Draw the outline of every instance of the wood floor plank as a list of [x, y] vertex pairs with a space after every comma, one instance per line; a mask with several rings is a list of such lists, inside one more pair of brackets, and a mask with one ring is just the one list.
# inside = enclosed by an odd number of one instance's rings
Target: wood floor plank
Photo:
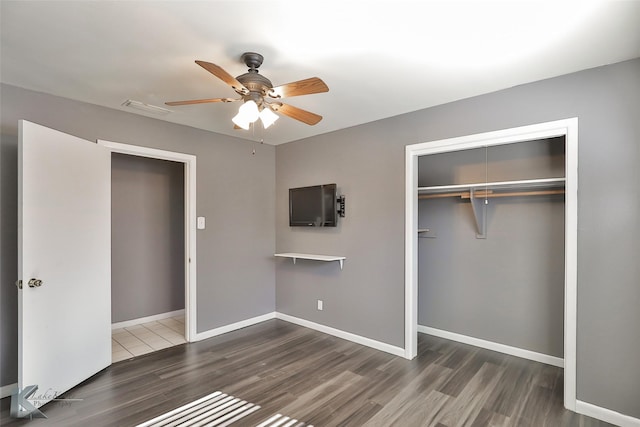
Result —
[[506, 365], [504, 372], [499, 381], [494, 392], [487, 400], [485, 406], [488, 410], [510, 417], [514, 414], [516, 406], [526, 398], [526, 394], [533, 386], [532, 382], [536, 371], [537, 366], [527, 365], [520, 363], [515, 363]]
[[368, 425], [392, 425], [400, 420], [407, 420], [416, 416], [422, 417], [422, 413], [425, 409], [430, 412], [437, 411], [440, 407], [440, 403], [444, 403], [442, 399], [436, 399], [435, 403], [432, 407], [430, 396], [432, 391], [442, 383], [450, 375], [451, 369], [438, 365], [430, 364], [411, 381], [385, 405], [380, 412], [375, 415]]
[[494, 390], [503, 372], [503, 368], [484, 361], [481, 367], [467, 382], [455, 400], [453, 398], [443, 411], [443, 417], [435, 421], [453, 427], [472, 425], [482, 410], [486, 401]]
[[350, 371], [346, 371], [317, 387], [316, 387], [301, 395], [293, 402], [281, 409], [281, 413], [290, 414], [298, 419], [303, 420], [311, 424], [323, 425], [322, 420], [331, 415], [336, 406], [336, 401], [339, 402], [342, 400], [341, 394], [353, 383], [362, 378], [361, 376]]
[[75, 402], [52, 402], [42, 408], [49, 419], [32, 421], [13, 419], [9, 416], [10, 398], [0, 401], [0, 422], [3, 426], [86, 427], [134, 426], [219, 390], [261, 407], [230, 427], [253, 427], [279, 413], [315, 427], [350, 426], [452, 427], [459, 426], [567, 426], [604, 427], [608, 424], [564, 410], [562, 400], [563, 378], [561, 369], [422, 334], [418, 337], [418, 357], [411, 361], [280, 320], [270, 320], [263, 323], [199, 342], [181, 345], [116, 363], [61, 396], [83, 399]]
[[450, 377], [438, 390], [443, 393], [455, 397], [457, 397], [467, 385], [468, 383], [485, 364], [485, 361], [474, 352], [469, 354], [469, 357], [459, 360], [459, 365], [454, 365], [452, 362], [442, 366], [446, 366], [455, 370], [455, 372]]
[[450, 396], [436, 391], [432, 390], [426, 390], [408, 399], [404, 396], [392, 402], [391, 406], [385, 406], [370, 420], [366, 424], [366, 426], [380, 426], [403, 425], [419, 426], [433, 425], [433, 420], [440, 417], [442, 408], [447, 404], [449, 400], [454, 400]]

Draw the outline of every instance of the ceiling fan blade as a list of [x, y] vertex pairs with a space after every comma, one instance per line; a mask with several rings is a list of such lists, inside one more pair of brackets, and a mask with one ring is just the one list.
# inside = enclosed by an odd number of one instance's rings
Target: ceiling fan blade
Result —
[[313, 77], [307, 79], [289, 83], [284, 85], [278, 86], [270, 90], [268, 94], [270, 97], [277, 98], [281, 98], [312, 94], [330, 91], [328, 87], [320, 78]]
[[196, 60], [195, 62], [199, 65], [204, 68], [212, 74], [220, 79], [230, 86], [238, 93], [244, 95], [248, 95], [249, 91], [246, 87], [235, 78], [220, 67], [214, 64], [208, 62]]
[[166, 105], [173, 106], [189, 105], [196, 104], [208, 103], [225, 102], [223, 103], [239, 101], [243, 99], [223, 98], [210, 98], [212, 99], [207, 99], [191, 100], [181, 101], [165, 102]]
[[275, 111], [285, 115], [296, 120], [300, 121], [309, 125], [314, 125], [322, 120], [322, 116], [310, 112], [287, 104], [279, 103], [272, 103], [268, 105]]

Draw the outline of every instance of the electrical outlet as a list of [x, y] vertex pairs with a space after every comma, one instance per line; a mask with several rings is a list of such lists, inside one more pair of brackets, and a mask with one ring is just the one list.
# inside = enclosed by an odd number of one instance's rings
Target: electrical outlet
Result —
[[321, 300], [317, 300], [317, 309], [321, 311], [323, 310], [323, 301]]

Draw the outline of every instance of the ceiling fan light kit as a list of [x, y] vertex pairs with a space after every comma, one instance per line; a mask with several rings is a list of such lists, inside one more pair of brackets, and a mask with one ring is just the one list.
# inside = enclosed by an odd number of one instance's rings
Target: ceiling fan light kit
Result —
[[261, 112], [257, 103], [252, 100], [248, 100], [239, 108], [239, 112], [232, 120], [235, 125], [243, 129], [248, 130], [251, 124], [260, 119], [263, 125], [264, 129], [266, 129], [272, 125], [279, 117], [268, 107], [263, 106]]
[[[271, 126], [279, 117], [274, 111], [309, 125], [314, 125], [322, 120], [322, 116], [279, 101], [281, 98], [326, 92], [330, 89], [321, 79], [314, 77], [274, 87], [269, 79], [259, 74], [258, 70], [264, 59], [262, 55], [254, 52], [246, 52], [240, 58], [249, 68], [248, 72], [235, 78], [217, 65], [203, 61], [194, 61], [199, 65], [231, 87], [241, 97], [236, 99], [232, 98], [216, 98], [182, 101], [165, 102], [166, 105], [176, 106], [206, 103], [243, 101], [243, 105], [239, 109], [238, 114], [231, 119], [237, 127], [248, 130], [251, 124], [260, 119], [265, 129]], [[268, 99], [279, 99], [275, 102]]]
[[259, 117], [259, 112], [257, 104], [253, 100], [249, 100], [244, 103], [239, 109], [238, 113], [232, 120], [237, 126], [246, 130], [249, 129], [251, 123], [255, 122]]
[[273, 112], [270, 108], [262, 108], [264, 109], [260, 112], [259, 116], [263, 125], [265, 129], [269, 127], [278, 120], [279, 116]]

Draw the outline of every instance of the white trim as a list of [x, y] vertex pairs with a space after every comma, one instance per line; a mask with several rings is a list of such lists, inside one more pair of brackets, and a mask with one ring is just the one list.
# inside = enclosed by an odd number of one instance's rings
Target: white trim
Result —
[[359, 344], [363, 345], [401, 357], [404, 357], [404, 349], [354, 334], [323, 325], [303, 319], [278, 312], [272, 312], [266, 314], [227, 325], [197, 334], [194, 341], [198, 341], [210, 338], [256, 324], [273, 319], [278, 319], [312, 329]]
[[113, 152], [157, 159], [174, 161], [184, 163], [185, 242], [185, 339], [189, 342], [194, 341], [197, 334], [196, 316], [197, 304], [197, 278], [196, 229], [196, 156], [188, 154], [174, 152], [102, 140], [98, 140], [97, 143], [109, 149]]
[[622, 427], [640, 427], [640, 419], [625, 415], [618, 412], [597, 406], [583, 401], [577, 400], [576, 403], [576, 412], [588, 416]]
[[578, 118], [566, 119], [565, 138], [565, 278], [564, 331], [564, 356], [565, 360], [564, 379], [564, 400], [565, 408], [574, 411], [576, 407], [577, 391], [577, 272], [578, 189]]
[[553, 137], [564, 136], [566, 145], [565, 168], [565, 295], [564, 318], [564, 404], [567, 409], [575, 411], [576, 401], [576, 376], [577, 274], [577, 228], [578, 224], [577, 211], [578, 173], [578, 117], [556, 121], [472, 135], [410, 145], [406, 146], [405, 217], [405, 358], [412, 359], [417, 355], [417, 290], [418, 284], [417, 261], [417, 173], [419, 156], [528, 141]]
[[179, 310], [138, 318], [120, 322], [112, 323], [111, 328], [113, 330], [137, 325], [165, 319], [179, 316], [184, 315], [185, 311], [184, 309]]
[[276, 318], [276, 312], [272, 312], [266, 314], [248, 319], [243, 320], [235, 323], [226, 325], [203, 332], [194, 334], [193, 341], [198, 341], [210, 338], [240, 329], [269, 320]]
[[417, 156], [465, 150], [481, 147], [488, 147], [555, 137], [567, 135], [567, 129], [577, 124], [577, 118], [570, 118], [561, 120], [483, 133], [463, 136], [434, 141], [419, 143], [407, 146], [407, 151], [410, 151]]
[[564, 359], [532, 351], [499, 343], [451, 332], [421, 325], [417, 325], [418, 332], [470, 345], [522, 358], [562, 368], [564, 367]]
[[[405, 195], [405, 351], [404, 358], [411, 360], [417, 356], [417, 320], [418, 304], [417, 300], [418, 284], [418, 266], [417, 261], [418, 251], [417, 240], [418, 218], [417, 204], [418, 198], [418, 154], [414, 154], [413, 146], [407, 146], [405, 166], [406, 170]], [[409, 230], [417, 236], [408, 236]]]
[[403, 357], [405, 353], [404, 349], [400, 347], [394, 346], [368, 338], [320, 324], [310, 321], [285, 314], [276, 311], [275, 318], [305, 327], [359, 344], [392, 354], [398, 356]]
[[0, 387], [0, 399], [11, 396], [13, 394], [18, 391], [18, 384], [16, 383], [12, 383], [14, 384], [10, 384], [3, 386]]

